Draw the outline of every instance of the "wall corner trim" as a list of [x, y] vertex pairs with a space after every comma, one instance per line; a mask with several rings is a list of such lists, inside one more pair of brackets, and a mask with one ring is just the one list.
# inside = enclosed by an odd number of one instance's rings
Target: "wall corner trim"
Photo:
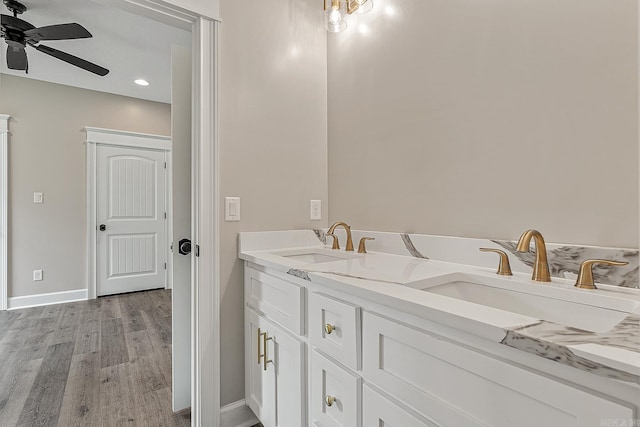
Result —
[[56, 304], [66, 303], [87, 300], [87, 289], [80, 289], [76, 290], [48, 293], [8, 298], [8, 309], [11, 310], [31, 307], [35, 307]]
[[10, 115], [0, 114], [0, 310], [7, 310], [8, 306], [8, 151], [9, 125]]

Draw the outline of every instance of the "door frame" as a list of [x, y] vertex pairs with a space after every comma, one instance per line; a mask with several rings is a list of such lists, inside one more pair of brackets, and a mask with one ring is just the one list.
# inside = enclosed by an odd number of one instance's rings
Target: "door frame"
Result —
[[85, 127], [86, 137], [86, 181], [87, 185], [86, 216], [87, 262], [87, 278], [88, 300], [97, 298], [97, 176], [97, 170], [96, 163], [98, 146], [109, 146], [133, 149], [144, 149], [165, 152], [165, 211], [167, 215], [165, 222], [165, 233], [166, 237], [164, 251], [167, 268], [165, 272], [165, 289], [171, 289], [171, 278], [169, 274], [169, 263], [170, 253], [169, 244], [172, 238], [172, 184], [169, 169], [171, 164], [172, 148], [171, 137], [91, 127]]
[[10, 115], [0, 114], [0, 310], [7, 310], [8, 306], [8, 209], [8, 154], [9, 126]]
[[[192, 256], [191, 329], [191, 352], [192, 356], [191, 371], [191, 422], [194, 427], [220, 427], [220, 256], [219, 221], [220, 199], [218, 155], [219, 142], [218, 133], [218, 56], [219, 0], [97, 0], [137, 14], [191, 31], [192, 35], [192, 208], [192, 246], [199, 249], [199, 256]], [[207, 262], [199, 262], [201, 257]]]
[[[192, 35], [192, 234], [193, 244], [199, 246], [200, 255], [208, 261], [200, 263], [198, 257], [192, 257], [191, 343], [192, 351], [192, 399], [191, 403], [192, 425], [196, 427], [204, 426], [218, 427], [220, 423], [220, 299], [219, 202], [218, 149], [218, 56], [219, 0], [95, 0], [133, 13], [191, 31]], [[0, 198], [0, 213], [7, 210], [7, 191], [5, 183], [8, 169], [6, 164], [0, 161], [0, 176], [3, 180]], [[0, 306], [6, 308], [6, 293], [7, 283], [0, 280]], [[0, 255], [0, 266], [7, 266], [7, 251]], [[7, 221], [6, 217], [0, 220], [0, 227]], [[0, 275], [6, 274], [6, 267]]]

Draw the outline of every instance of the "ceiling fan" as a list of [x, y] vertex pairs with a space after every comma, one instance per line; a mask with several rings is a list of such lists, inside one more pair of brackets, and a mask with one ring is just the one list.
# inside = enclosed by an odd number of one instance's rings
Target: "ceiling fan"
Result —
[[41, 41], [62, 40], [91, 38], [92, 34], [79, 24], [71, 23], [47, 26], [37, 28], [31, 24], [17, 17], [26, 11], [27, 7], [16, 0], [2, 0], [6, 7], [12, 12], [13, 16], [2, 14], [0, 25], [0, 37], [4, 38], [7, 44], [6, 60], [8, 68], [15, 70], [23, 70], [28, 73], [28, 61], [25, 49], [27, 45], [32, 47], [41, 52], [80, 68], [101, 76], [107, 75], [109, 70], [95, 64], [62, 51], [40, 44]]

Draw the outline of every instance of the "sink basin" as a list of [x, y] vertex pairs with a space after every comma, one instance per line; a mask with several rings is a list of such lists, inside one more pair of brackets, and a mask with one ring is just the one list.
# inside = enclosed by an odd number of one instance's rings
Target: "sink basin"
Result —
[[560, 287], [541, 284], [522, 283], [511, 280], [493, 280], [483, 277], [474, 278], [462, 277], [447, 282], [423, 287], [418, 284], [413, 286], [428, 292], [523, 315], [595, 333], [608, 332], [631, 313], [637, 309], [640, 303], [635, 301]]
[[284, 257], [298, 261], [306, 263], [319, 263], [330, 262], [337, 261], [345, 259], [344, 258], [317, 253], [303, 253], [305, 254], [284, 255]]
[[357, 257], [355, 254], [346, 252], [322, 248], [298, 248], [300, 249], [279, 250], [270, 253], [301, 264], [316, 264], [340, 261]]

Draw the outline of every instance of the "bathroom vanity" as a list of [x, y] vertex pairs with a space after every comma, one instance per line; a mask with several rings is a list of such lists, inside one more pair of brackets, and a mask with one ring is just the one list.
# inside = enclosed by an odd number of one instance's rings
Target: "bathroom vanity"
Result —
[[593, 292], [574, 288], [571, 280], [554, 278], [548, 285], [535, 282], [526, 273], [497, 277], [494, 269], [378, 252], [360, 253], [333, 250], [323, 244], [312, 230], [239, 234], [239, 255], [245, 262], [245, 401], [265, 427], [482, 426], [638, 426], [640, 402], [640, 292], [603, 286]]

